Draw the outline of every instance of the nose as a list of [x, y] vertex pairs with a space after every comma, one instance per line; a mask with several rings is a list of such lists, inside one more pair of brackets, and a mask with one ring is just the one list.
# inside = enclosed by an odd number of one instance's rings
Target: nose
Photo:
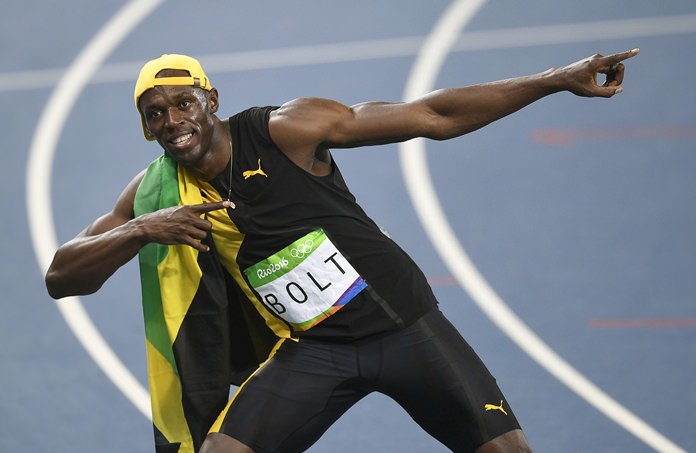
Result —
[[171, 107], [165, 110], [165, 124], [169, 126], [178, 124], [182, 122], [181, 112], [177, 108]]

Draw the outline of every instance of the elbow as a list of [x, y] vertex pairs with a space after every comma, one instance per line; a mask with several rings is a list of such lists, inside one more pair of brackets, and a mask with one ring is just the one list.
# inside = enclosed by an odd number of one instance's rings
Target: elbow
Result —
[[428, 134], [427, 138], [438, 141], [444, 141], [459, 137], [473, 132], [483, 127], [488, 123], [481, 121], [477, 122], [471, 121], [472, 122], [451, 123], [443, 124], [432, 128], [430, 134]]
[[66, 285], [66, 277], [67, 275], [63, 267], [60, 263], [60, 258], [61, 250], [59, 249], [54, 256], [52, 261], [44, 277], [45, 286], [50, 297], [56, 300], [70, 295], [67, 290]]
[[472, 132], [484, 126], [485, 122], [470, 116], [461, 116], [455, 117], [450, 115], [440, 114], [433, 112], [420, 123], [423, 129], [422, 136], [435, 141], [444, 141], [462, 136]]
[[50, 297], [57, 300], [66, 297], [71, 296], [92, 294], [100, 288], [88, 287], [78, 282], [71, 282], [71, 279], [63, 273], [54, 269], [49, 269], [45, 276], [45, 286]]
[[45, 285], [48, 292], [49, 296], [56, 300], [71, 295], [67, 292], [62, 283], [63, 279], [58, 275], [61, 273], [54, 271], [56, 270], [49, 269], [45, 276]]
[[478, 129], [477, 127], [463, 127], [442, 127], [434, 129], [428, 134], [427, 133], [426, 138], [437, 141], [444, 141], [459, 137], [465, 135]]

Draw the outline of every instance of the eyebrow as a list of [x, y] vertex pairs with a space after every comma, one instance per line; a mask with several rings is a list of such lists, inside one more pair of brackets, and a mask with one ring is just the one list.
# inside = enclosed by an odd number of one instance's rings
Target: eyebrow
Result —
[[[146, 102], [143, 106], [143, 111], [148, 110], [157, 109], [164, 104], [167, 102], [161, 102], [160, 99], [171, 98], [175, 104], [179, 101], [184, 98], [193, 98], [200, 102], [199, 98], [196, 94], [194, 90], [182, 90], [168, 96], [158, 95], [150, 102]], [[183, 88], [192, 88], [187, 86], [188, 87], [180, 87]]]

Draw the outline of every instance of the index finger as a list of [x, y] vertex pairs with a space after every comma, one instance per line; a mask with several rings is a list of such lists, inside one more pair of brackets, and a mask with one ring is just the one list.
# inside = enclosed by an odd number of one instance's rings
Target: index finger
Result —
[[233, 202], [226, 200], [225, 201], [208, 203], [203, 203], [196, 205], [191, 205], [190, 208], [198, 213], [206, 213], [212, 211], [229, 208], [234, 208], [235, 206]]
[[636, 56], [640, 51], [639, 47], [628, 51], [614, 54], [604, 57], [604, 62], [610, 67], [627, 59]]

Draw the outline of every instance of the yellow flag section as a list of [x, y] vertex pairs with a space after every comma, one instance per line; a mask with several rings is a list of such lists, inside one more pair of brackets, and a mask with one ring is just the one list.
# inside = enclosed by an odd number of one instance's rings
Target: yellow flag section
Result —
[[[244, 292], [248, 300], [252, 302], [257, 311], [261, 314], [267, 326], [280, 338], [290, 338], [291, 332], [287, 324], [283, 322], [269, 312], [257, 298], [243, 276], [236, 262], [237, 255], [245, 236], [240, 233], [228, 215], [225, 210], [209, 211], [206, 218], [213, 223], [212, 235], [214, 243], [218, 245], [217, 250], [223, 265]], [[207, 199], [215, 202], [222, 201], [220, 195], [211, 185], [206, 182], [195, 180], [196, 190], [187, 191], [187, 193], [198, 194], [198, 203], [202, 203], [201, 192], [205, 194]], [[189, 180], [189, 175], [179, 175], [184, 179]]]

